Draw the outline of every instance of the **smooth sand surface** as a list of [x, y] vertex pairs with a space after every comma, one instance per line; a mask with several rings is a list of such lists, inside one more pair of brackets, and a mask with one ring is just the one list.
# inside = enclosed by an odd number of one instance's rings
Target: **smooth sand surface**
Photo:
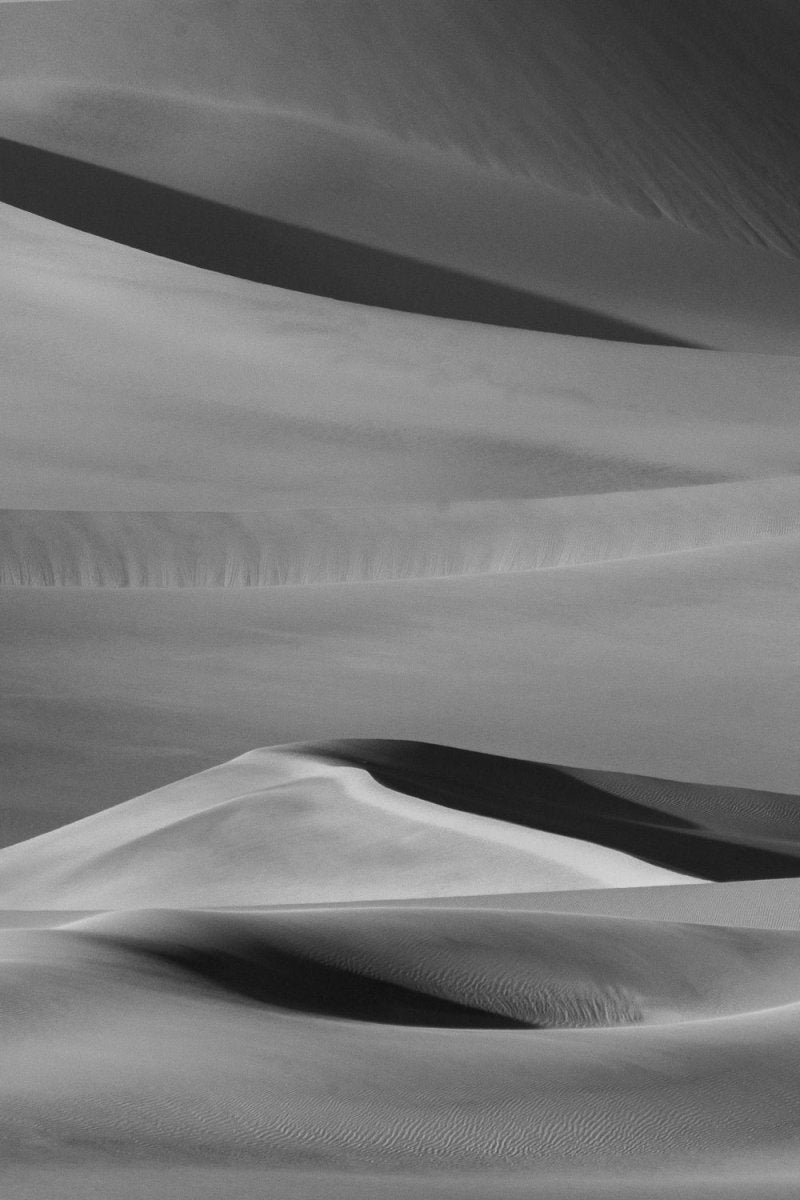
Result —
[[8, 85], [0, 115], [10, 125], [21, 121], [70, 155], [114, 155], [126, 169], [148, 154], [179, 159], [176, 167], [207, 183], [214, 172], [200, 174], [184, 127], [177, 132], [156, 101], [148, 108], [136, 99], [176, 93], [191, 100], [274, 108], [379, 134], [397, 141], [459, 151], [465, 158], [650, 216], [663, 216], [714, 236], [796, 252], [800, 243], [796, 207], [798, 83], [794, 53], [799, 18], [791, 1], [767, 0], [755, 7], [743, 0], [649, 2], [566, 0], [410, 0], [402, 5], [351, 0], [336, 5], [280, 0], [242, 0], [226, 5], [210, 0], [140, 0], [134, 5], [109, 5], [103, 0], [74, 0], [69, 4], [15, 4], [2, 7], [0, 66]]
[[[540, 1178], [589, 1169], [625, 1176], [646, 1164], [677, 1179], [710, 1172], [726, 1156], [771, 1154], [779, 1177], [793, 1161], [797, 935], [661, 926], [637, 929], [612, 921], [598, 944], [597, 926], [493, 915], [487, 923], [446, 914], [439, 925], [430, 910], [408, 910], [393, 918], [394, 959], [380, 909], [368, 916], [229, 918], [137, 914], [85, 921], [62, 930], [4, 934], [7, 1029], [3, 1099], [6, 1155], [16, 1163], [51, 1164], [85, 1160], [94, 1170], [150, 1162], [172, 1167], [246, 1165], [286, 1169], [415, 1172], [423, 1192], [427, 1175], [495, 1167]], [[422, 1002], [382, 989], [382, 961], [396, 981], [409, 951], [415, 996], [454, 992], [465, 1000], [567, 1022], [568, 1027], [482, 1029], [480, 1015], [461, 1025], [444, 1006], [418, 1024]], [[715, 1015], [714, 985], [697, 1012], [697, 993], [720, 973], [728, 984], [719, 994], [728, 1015]], [[528, 994], [530, 938], [549, 965]], [[344, 1010], [349, 984], [352, 1004], [374, 993], [375, 1019]], [[315, 984], [341, 962], [347, 976], [323, 994]], [[646, 992], [655, 1023], [637, 1017], [635, 1000]], [[380, 1002], [396, 1004], [388, 1023], [379, 1018]], [[364, 992], [352, 984], [360, 968], [368, 973]], [[515, 985], [512, 964], [521, 952], [525, 963]], [[485, 992], [481, 966], [501, 992]], [[436, 948], [440, 927], [448, 947], [446, 958]], [[466, 977], [459, 974], [459, 953], [469, 962]], [[740, 1072], [748, 1077], [748, 1089], [736, 1088]]]
[[0, 1192], [17, 1200], [438, 1200], [790, 1200], [800, 1178], [800, 755], [797, 742], [800, 522], [797, 5], [782, 0], [139, 0], [0, 3], [0, 678]]
[[205, 587], [260, 586], [504, 573], [642, 558], [715, 546], [736, 545], [800, 532], [800, 475], [752, 481], [636, 490], [538, 500], [469, 501], [445, 505], [376, 505], [369, 508], [335, 507], [232, 513], [74, 512], [10, 509], [0, 510], [0, 586]]
[[503, 575], [269, 588], [4, 588], [0, 593], [2, 620], [10, 635], [2, 649], [8, 737], [8, 842], [28, 837], [265, 744], [393, 736], [547, 763], [797, 795], [797, 538], [791, 537], [611, 564]]
[[[107, 118], [112, 124], [120, 104], [124, 121], [141, 105], [140, 125], [175, 130], [152, 158], [145, 153], [123, 174], [106, 168], [127, 164], [128, 156], [101, 152], [94, 166], [27, 145], [32, 133], [23, 122], [0, 147], [5, 166], [0, 200], [100, 236], [190, 264], [297, 291], [405, 311], [620, 341], [790, 353], [798, 352], [794, 302], [800, 282], [799, 264], [765, 250], [723, 245], [670, 223], [642, 218], [607, 205], [507, 177], [436, 154], [286, 114], [161, 97], [111, 94]], [[68, 94], [49, 99], [58, 127], [75, 100]], [[104, 100], [89, 93], [89, 104]]]
[[2, 380], [8, 397], [2, 463], [4, 507], [228, 511], [293, 506], [549, 497], [794, 474], [798, 465], [795, 425], [796, 359], [780, 356], [725, 354], [562, 338], [388, 312], [274, 289], [189, 268], [76, 232], [8, 207], [1, 209], [0, 242], [7, 256], [0, 286], [4, 310]]
[[138, 905], [267, 904], [420, 895], [458, 894], [472, 883], [487, 891], [575, 888], [685, 882], [685, 876], [594, 844], [448, 808], [385, 788], [361, 768], [327, 764], [311, 756], [285, 752], [259, 752], [26, 843], [0, 851], [0, 903], [6, 907], [134, 907]]

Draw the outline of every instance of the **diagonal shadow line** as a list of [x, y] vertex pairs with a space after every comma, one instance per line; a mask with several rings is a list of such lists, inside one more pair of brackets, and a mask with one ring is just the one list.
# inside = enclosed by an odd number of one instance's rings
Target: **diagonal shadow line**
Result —
[[255, 938], [241, 938], [228, 945], [195, 945], [177, 941], [173, 944], [139, 938], [118, 940], [112, 936], [91, 934], [93, 940], [117, 949], [121, 946], [165, 966], [183, 971], [203, 985], [213, 987], [244, 1000], [306, 1015], [372, 1023], [444, 1028], [517, 1029], [534, 1029], [538, 1026], [491, 1010], [478, 1008], [317, 960]]
[[634, 343], [693, 348], [703, 347], [593, 310], [398, 254], [252, 213], [106, 168], [0, 137], [0, 201], [100, 237], [187, 264], [255, 282], [343, 301], [407, 312], [527, 330]]
[[304, 751], [328, 760], [364, 768], [380, 785], [445, 807], [587, 841], [633, 855], [642, 861], [717, 882], [800, 876], [800, 851], [796, 854], [732, 839], [681, 818], [612, 794], [569, 775], [551, 765], [511, 759], [425, 743], [381, 740], [356, 740], [319, 744]]

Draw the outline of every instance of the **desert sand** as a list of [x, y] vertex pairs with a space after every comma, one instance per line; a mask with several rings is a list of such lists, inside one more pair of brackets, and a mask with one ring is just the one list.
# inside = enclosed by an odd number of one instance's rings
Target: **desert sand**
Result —
[[787, 0], [255, 0], [4, 0], [0, 5], [0, 678], [0, 1191], [16, 1200], [217, 1200], [688, 1200], [789, 1200], [800, 1177], [800, 681], [800, 429], [798, 12]]

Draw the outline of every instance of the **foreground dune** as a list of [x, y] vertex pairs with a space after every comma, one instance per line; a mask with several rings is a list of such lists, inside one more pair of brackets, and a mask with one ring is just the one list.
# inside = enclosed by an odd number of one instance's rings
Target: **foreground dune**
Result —
[[[794, 1053], [800, 1000], [799, 933], [633, 918], [547, 912], [476, 897], [470, 902], [418, 899], [402, 905], [330, 905], [343, 876], [357, 892], [357, 871], [341, 862], [329, 880], [310, 852], [315, 832], [307, 808], [333, 774], [344, 778], [346, 789], [326, 798], [328, 857], [334, 826], [359, 799], [363, 839], [366, 809], [380, 804], [383, 822], [404, 810], [427, 825], [425, 850], [413, 845], [407, 866], [438, 880], [444, 863], [434, 861], [436, 829], [448, 831], [450, 856], [458, 854], [450, 807], [438, 827], [428, 813], [438, 807], [383, 788], [365, 772], [334, 765], [348, 745], [264, 750], [3, 853], [3, 904], [14, 899], [14, 868], [42, 903], [56, 880], [67, 899], [71, 876], [84, 886], [83, 903], [96, 911], [0, 932], [3, 1155], [24, 1188], [44, 1187], [60, 1167], [67, 1192], [90, 1184], [133, 1196], [133, 1170], [157, 1167], [177, 1196], [194, 1186], [252, 1189], [252, 1170], [287, 1196], [315, 1195], [324, 1175], [331, 1195], [450, 1196], [485, 1180], [488, 1195], [513, 1196], [524, 1182], [550, 1195], [581, 1196], [587, 1168], [599, 1176], [599, 1195], [616, 1180], [619, 1194], [635, 1194], [643, 1168], [663, 1177], [653, 1196], [707, 1195], [703, 1179], [722, 1181], [741, 1162], [740, 1188], [757, 1172], [765, 1195], [781, 1196], [796, 1161], [793, 1106]], [[153, 861], [137, 863], [136, 878], [152, 883], [145, 908], [125, 910], [125, 856], [195, 814], [225, 811], [242, 787], [258, 802], [231, 862], [216, 876], [182, 837], [179, 849], [204, 898], [202, 910], [187, 902], [186, 872], [174, 852], [160, 887]], [[258, 826], [281, 838], [278, 860], [288, 862], [287, 828], [275, 820], [288, 779], [304, 796], [303, 851], [322, 902], [308, 908], [238, 908], [241, 880], [251, 869], [290, 903], [301, 873], [278, 879]], [[525, 834], [488, 816], [471, 817], [486, 872], [494, 844], [525, 851]], [[607, 861], [598, 846], [553, 837], [575, 863]], [[377, 765], [391, 761], [391, 743], [348, 747]], [[684, 888], [627, 889], [644, 912], [648, 896]], [[372, 846], [369, 856], [383, 886], [388, 877]], [[210, 834], [218, 860], [226, 853], [217, 828]], [[341, 842], [351, 855], [358, 838], [350, 828]], [[714, 906], [708, 887], [694, 884], [692, 891]], [[253, 797], [252, 785], [267, 778], [273, 786]], [[748, 1075], [747, 1091], [735, 1087], [741, 1071]], [[116, 892], [98, 864], [109, 865]], [[495, 893], [505, 877], [495, 869]]]
[[[2, 1095], [5, 1159], [19, 1166], [68, 1168], [80, 1145], [77, 1180], [94, 1171], [109, 1186], [138, 1162], [157, 1165], [186, 1187], [185, 1170], [202, 1166], [224, 1181], [233, 1156], [239, 1167], [297, 1172], [286, 1193], [301, 1196], [308, 1173], [346, 1170], [348, 1177], [375, 1174], [386, 1194], [429, 1195], [429, 1178], [452, 1188], [461, 1170], [475, 1172], [491, 1186], [548, 1186], [548, 1179], [591, 1170], [631, 1186], [643, 1168], [662, 1176], [664, 1196], [716, 1172], [722, 1180], [746, 1156], [774, 1188], [797, 1163], [793, 1106], [798, 1003], [796, 936], [658, 925], [655, 929], [608, 922], [600, 945], [587, 918], [466, 918], [411, 909], [394, 918], [391, 939], [381, 909], [357, 918], [301, 917], [136, 916], [91, 920], [59, 931], [3, 935], [7, 1016]], [[465, 997], [481, 1003], [582, 1028], [488, 1028]], [[371, 1018], [345, 1009], [347, 986], [340, 973], [320, 1012], [319, 978], [334, 976], [342, 961], [350, 978], [366, 967], [367, 981], [353, 993], [375, 1005]], [[540, 976], [533, 995], [526, 994], [531, 938], [553, 974]], [[731, 986], [717, 994], [730, 1015], [702, 1015], [703, 1003], [713, 1012], [719, 969]], [[646, 992], [654, 1024], [636, 1019], [635, 996]], [[404, 954], [410, 954], [412, 996], [399, 984]], [[525, 965], [514, 986], [513, 962], [522, 951]], [[380, 962], [388, 963], [393, 982], [382, 986]], [[382, 1003], [395, 1005], [389, 1024], [380, 1019]], [[440, 929], [447, 941], [446, 959], [435, 948]], [[458, 953], [467, 953], [468, 972], [460, 978]], [[39, 1000], [16, 1007], [13, 993]], [[696, 1011], [703, 980], [712, 989]], [[455, 988], [460, 1009], [443, 1002]], [[749, 1080], [744, 1092], [734, 1082], [742, 1072]], [[780, 1003], [762, 1007], [772, 988]], [[501, 992], [482, 991], [487, 977]]]
[[264, 1200], [790, 1200], [800, 1178], [800, 821], [797, 730], [800, 533], [798, 120], [798, 12], [789, 0], [181, 0], [0, 2], [0, 478], [0, 741], [0, 1192], [17, 1200]]

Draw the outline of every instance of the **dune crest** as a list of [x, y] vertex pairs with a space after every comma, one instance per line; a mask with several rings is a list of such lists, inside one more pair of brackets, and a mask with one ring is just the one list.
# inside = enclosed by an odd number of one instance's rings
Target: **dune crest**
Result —
[[798, 0], [5, 0], [0, 0], [0, 678], [0, 1191], [18, 1200], [605, 1200], [795, 1200], [800, 1172], [800, 751], [797, 738], [800, 539], [800, 96]]
[[386, 897], [461, 894], [471, 882], [496, 891], [663, 884], [687, 881], [688, 876], [586, 841], [444, 807], [383, 786], [363, 770], [290, 748], [252, 752], [227, 764], [0, 852], [0, 905], [11, 908], [92, 908], [150, 906], [289, 904]]
[[535, 501], [471, 502], [441, 506], [375, 506], [366, 513], [356, 509], [290, 510], [265, 513], [121, 513], [0, 510], [0, 586], [139, 587], [255, 587], [519, 572], [675, 554], [713, 546], [736, 545], [800, 532], [800, 475], [739, 483], [711, 484]]

